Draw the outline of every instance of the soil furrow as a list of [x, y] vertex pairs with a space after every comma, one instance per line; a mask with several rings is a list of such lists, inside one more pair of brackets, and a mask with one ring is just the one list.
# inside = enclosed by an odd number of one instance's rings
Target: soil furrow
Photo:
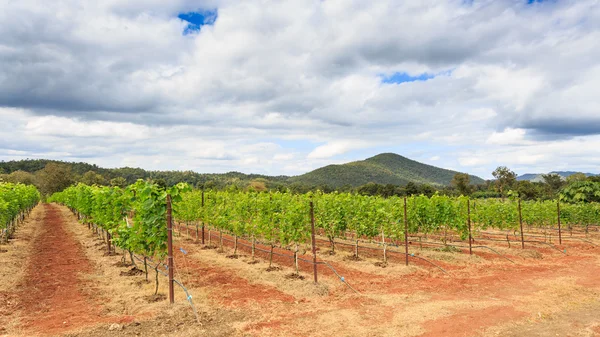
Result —
[[90, 261], [86, 258], [80, 245], [65, 227], [65, 221], [57, 205], [45, 204], [45, 215], [40, 230], [40, 234], [34, 240], [32, 252], [29, 258], [24, 279], [18, 288], [18, 293], [21, 325], [27, 332], [51, 335], [64, 330], [75, 324], [79, 326], [96, 323], [100, 315], [99, 307], [95, 305], [93, 300], [85, 296], [83, 292], [83, 282], [79, 274], [89, 272], [93, 269]]

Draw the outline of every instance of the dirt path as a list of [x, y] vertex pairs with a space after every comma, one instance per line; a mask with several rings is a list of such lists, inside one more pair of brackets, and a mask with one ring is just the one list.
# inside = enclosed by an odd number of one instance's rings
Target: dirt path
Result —
[[25, 261], [26, 262], [32, 250], [33, 242], [38, 233], [39, 226], [42, 222], [45, 214], [44, 208], [39, 206], [34, 208], [24, 223], [18, 226], [18, 229], [8, 245], [0, 245], [0, 263], [0, 336], [13, 331], [20, 330], [20, 326], [16, 317], [18, 302], [18, 297], [16, 292], [19, 284], [22, 281], [27, 270]]
[[52, 335], [68, 329], [75, 324], [79, 326], [99, 321], [100, 313], [99, 308], [94, 301], [82, 292], [84, 286], [79, 274], [91, 271], [91, 265], [83, 253], [80, 245], [65, 228], [65, 221], [56, 205], [44, 204], [45, 216], [39, 229], [40, 233], [35, 238], [24, 278], [18, 289], [19, 306], [21, 325], [25, 333], [31, 334]]

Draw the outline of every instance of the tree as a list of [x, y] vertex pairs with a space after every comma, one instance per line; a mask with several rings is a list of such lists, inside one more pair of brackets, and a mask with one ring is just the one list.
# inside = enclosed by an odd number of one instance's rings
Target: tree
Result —
[[550, 195], [553, 196], [557, 193], [564, 184], [564, 183], [561, 176], [557, 174], [553, 173], [549, 173], [551, 174], [543, 174], [542, 177], [548, 189]]
[[433, 196], [436, 192], [436, 189], [432, 186], [428, 184], [420, 184], [418, 190], [419, 188], [419, 194], [422, 194], [428, 197], [429, 197]]
[[97, 185], [103, 185], [105, 184], [105, 180], [103, 176], [93, 171], [89, 171], [85, 173], [84, 173], [80, 180], [83, 183], [90, 186]]
[[153, 179], [152, 182], [156, 184], [161, 190], [166, 190], [167, 186], [167, 184], [166, 180], [162, 178], [157, 178], [159, 179]]
[[567, 184], [569, 184], [578, 181], [584, 181], [588, 178], [587, 177], [584, 173], [578, 172], [567, 177], [566, 180]]
[[591, 181], [577, 181], [563, 188], [560, 194], [560, 199], [564, 201], [571, 202], [600, 202], [600, 183]]
[[407, 196], [415, 195], [419, 193], [419, 188], [416, 184], [412, 182], [408, 182], [406, 186], [405, 187], [405, 192]]
[[379, 194], [381, 190], [382, 186], [378, 184], [371, 182], [368, 183], [361, 186], [357, 188], [357, 193], [361, 195], [367, 195], [374, 196]]
[[527, 180], [518, 181], [515, 187], [518, 194], [522, 199], [527, 200], [531, 200], [538, 199], [543, 193], [543, 189], [539, 187], [542, 184], [538, 183], [533, 183]]
[[217, 183], [213, 180], [208, 180], [199, 188], [207, 190], [216, 189], [218, 187]]
[[36, 173], [36, 177], [41, 194], [50, 195], [56, 192], [62, 191], [73, 183], [73, 176], [69, 165], [54, 163], [48, 163], [44, 168]]
[[6, 175], [6, 181], [17, 184], [15, 183], [21, 183], [27, 185], [33, 185], [35, 182], [35, 176], [31, 173], [20, 170], [18, 170]]
[[395, 194], [396, 188], [393, 184], [385, 184], [380, 190], [382, 196], [387, 198], [392, 196]]
[[110, 180], [110, 185], [113, 187], [118, 187], [123, 188], [127, 186], [127, 182], [125, 178], [121, 177], [117, 177]]
[[600, 175], [595, 175], [597, 176], [593, 176], [587, 177], [587, 181], [596, 182], [600, 182]]
[[458, 189], [461, 194], [464, 195], [468, 195], [471, 193], [471, 189], [469, 185], [470, 181], [470, 178], [468, 174], [464, 173], [456, 173], [453, 178], [451, 182], [451, 185]]
[[267, 190], [267, 187], [265, 182], [264, 179], [258, 179], [251, 181], [249, 184], [248, 189], [253, 191], [262, 192]]
[[506, 190], [511, 188], [516, 182], [516, 177], [517, 177], [516, 173], [512, 171], [505, 166], [498, 166], [492, 173], [492, 174], [496, 180], [495, 184], [503, 199], [504, 198]]

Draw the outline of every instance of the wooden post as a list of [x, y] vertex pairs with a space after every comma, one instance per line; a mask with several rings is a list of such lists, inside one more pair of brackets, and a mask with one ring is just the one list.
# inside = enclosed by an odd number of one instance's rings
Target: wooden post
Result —
[[469, 241], [469, 252], [471, 256], [472, 254], [472, 235], [471, 226], [470, 207], [470, 199], [467, 199], [467, 219], [468, 223]]
[[404, 197], [404, 224], [405, 230], [404, 228], [405, 248], [405, 263], [407, 267], [408, 265], [408, 259], [409, 255], [408, 251], [408, 229], [407, 210], [407, 199], [408, 198]]
[[559, 244], [563, 245], [562, 244], [561, 225], [561, 219], [560, 204], [560, 200], [557, 200], [557, 214], [558, 228], [559, 240]]
[[313, 265], [314, 283], [316, 284], [318, 280], [317, 271], [317, 264], [316, 249], [315, 228], [314, 207], [314, 205], [312, 201], [310, 201], [310, 205], [311, 227], [312, 246], [313, 260]]
[[172, 213], [171, 196], [167, 194], [167, 237], [168, 259], [168, 266], [169, 288], [169, 300], [172, 305], [174, 302], [174, 284], [173, 255], [172, 232], [173, 228], [172, 225]]
[[107, 244], [108, 252], [109, 256], [111, 252], [111, 236], [109, 232], [108, 231], [107, 229]]
[[524, 243], [523, 224], [522, 219], [521, 204], [521, 200], [519, 197], [518, 202], [518, 209], [519, 221], [520, 225], [521, 237], [522, 249], [524, 249]]
[[[205, 225], [203, 220], [202, 223], [202, 244], [205, 244]], [[203, 208], [205, 204], [204, 191], [204, 190], [202, 190], [202, 201], [201, 205]]]
[[387, 264], [387, 260], [386, 249], [387, 248], [386, 244], [384, 231], [384, 227], [382, 225], [381, 232], [382, 241], [383, 249], [383, 263], [384, 265]]

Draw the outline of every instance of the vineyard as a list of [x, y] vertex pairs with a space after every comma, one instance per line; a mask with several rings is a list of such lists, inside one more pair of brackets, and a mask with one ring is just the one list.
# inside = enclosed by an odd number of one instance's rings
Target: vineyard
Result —
[[[77, 304], [77, 313], [92, 326], [97, 315], [94, 302], [87, 303], [78, 297], [104, 289], [96, 295], [100, 302], [110, 297], [112, 313], [106, 320], [115, 322], [114, 312], [124, 314], [137, 307], [159, 308], [167, 290], [179, 314], [187, 315], [188, 332], [197, 330], [199, 323], [222, 327], [223, 322], [215, 320], [227, 309], [231, 319], [241, 319], [240, 312], [249, 312], [240, 328], [233, 320], [225, 335], [237, 330], [242, 335], [291, 335], [294, 330], [306, 335], [328, 335], [351, 324], [353, 330], [381, 334], [402, 331], [411, 336], [430, 330], [430, 336], [445, 335], [448, 323], [457, 331], [471, 331], [473, 325], [487, 327], [523, 317], [521, 309], [538, 315], [553, 297], [558, 303], [567, 293], [581, 303], [595, 296], [597, 268], [596, 264], [600, 222], [600, 205], [593, 203], [570, 203], [558, 200], [524, 201], [517, 198], [474, 200], [439, 195], [383, 198], [346, 193], [284, 193], [194, 190], [183, 184], [167, 188], [149, 181], [139, 181], [124, 188], [77, 184], [47, 198], [49, 202], [35, 208], [30, 218], [24, 215], [39, 202], [39, 193], [31, 186], [3, 184], [1, 193], [3, 222], [10, 228], [23, 223], [10, 244], [27, 245], [18, 235], [38, 219], [37, 252], [28, 260], [25, 287], [17, 286], [14, 291], [32, 311], [19, 313], [27, 326], [50, 327], [56, 331], [67, 330], [64, 319], [47, 314], [40, 321], [39, 316], [45, 306], [65, 300]], [[446, 312], [438, 308], [452, 304], [453, 315], [450, 324], [441, 318], [439, 327], [424, 324], [437, 318], [410, 316], [412, 312]], [[304, 317], [315, 312], [323, 322], [313, 329], [305, 327]], [[388, 317], [386, 313], [398, 314], [401, 320], [371, 321], [375, 316]], [[76, 290], [88, 283], [89, 274], [99, 278], [84, 293]], [[127, 329], [146, 327], [146, 334], [154, 327], [133, 322]], [[160, 274], [168, 276], [170, 285], [159, 283]], [[256, 315], [256, 304], [269, 303], [260, 307], [267, 313]], [[179, 329], [181, 320], [172, 320], [172, 332]], [[13, 249], [4, 256], [6, 261], [21, 250]], [[174, 282], [184, 290], [173, 297]], [[465, 304], [472, 305], [468, 316], [462, 317]], [[315, 282], [302, 282], [311, 271]], [[572, 277], [580, 279], [589, 289], [578, 285]], [[107, 327], [99, 327], [97, 336], [103, 336]], [[408, 330], [404, 316], [412, 319]], [[54, 287], [59, 274], [61, 287]], [[78, 281], [81, 271], [88, 275]], [[71, 305], [63, 304], [66, 314]], [[157, 276], [149, 280], [148, 271]], [[343, 318], [352, 311], [352, 319]], [[471, 296], [467, 303], [462, 296]], [[211, 319], [205, 317], [212, 310]]]
[[275, 246], [293, 251], [297, 273], [299, 252], [311, 250], [311, 223], [316, 227], [316, 234], [327, 239], [333, 254], [337, 243], [346, 245], [349, 239], [354, 246], [354, 253], [357, 258], [361, 242], [376, 243], [383, 247], [383, 261], [387, 262], [386, 247], [417, 238], [420, 244], [440, 244], [446, 246], [455, 241], [472, 242], [473, 237], [488, 234], [491, 229], [520, 236], [521, 245], [526, 242], [523, 228], [543, 234], [545, 239], [554, 235], [561, 243], [563, 230], [567, 230], [572, 234], [573, 228], [582, 228], [586, 231], [600, 222], [600, 205], [593, 203], [568, 204], [557, 201], [523, 201], [513, 198], [504, 200], [492, 199], [472, 201], [465, 197], [450, 197], [441, 195], [384, 198], [343, 193], [312, 193], [304, 194], [213, 191], [192, 190], [183, 183], [166, 190], [153, 183], [140, 181], [126, 188], [90, 186], [79, 184], [54, 195], [49, 199], [67, 205], [78, 214], [83, 223], [93, 223], [103, 229], [116, 246], [130, 252], [160, 259], [165, 257], [167, 233], [165, 227], [167, 194], [172, 196], [174, 219], [189, 226], [201, 227], [204, 233], [205, 227], [219, 232], [219, 248], [223, 246], [223, 234], [234, 236], [234, 255], [237, 254], [238, 238], [251, 242], [253, 256], [257, 242], [271, 247], [271, 255]]
[[129, 252], [131, 263], [136, 266], [134, 255], [138, 254], [143, 256], [144, 270], [148, 276], [148, 258], [155, 258], [159, 262], [154, 265], [156, 276], [156, 284], [155, 295], [158, 290], [158, 283], [159, 266], [163, 265], [162, 260], [167, 256], [168, 234], [166, 223], [167, 215], [167, 198], [170, 204], [175, 205], [182, 199], [180, 193], [189, 189], [186, 184], [179, 184], [168, 189], [162, 188], [156, 184], [140, 180], [126, 188], [89, 186], [81, 183], [51, 196], [47, 201], [61, 203], [69, 207], [77, 216], [81, 222], [102, 231], [102, 235], [106, 234], [108, 253], [111, 253], [111, 246], [119, 247], [125, 252]]
[[[254, 193], [203, 191], [192, 191], [182, 194], [182, 201], [176, 208], [176, 218], [188, 227], [208, 226], [219, 233], [219, 245], [222, 249], [222, 233], [233, 235], [234, 253], [236, 255], [238, 239], [243, 238], [250, 242], [253, 257], [256, 241], [271, 247], [271, 255], [274, 247], [290, 249], [294, 255], [296, 271], [298, 271], [297, 255], [300, 249], [305, 252], [311, 249], [311, 214], [313, 215], [318, 237], [324, 237], [328, 241], [331, 253], [335, 253], [336, 245], [353, 245], [354, 257], [358, 258], [360, 244], [378, 245], [385, 264], [387, 260], [386, 247], [399, 246], [415, 239], [419, 241], [419, 245], [454, 247], [450, 242], [469, 242], [469, 250], [474, 237], [480, 240], [500, 241], [499, 231], [510, 245], [509, 235], [518, 238], [523, 248], [525, 242], [539, 242], [533, 238], [544, 236], [543, 243], [551, 246], [552, 235], [562, 244], [562, 231], [567, 230], [572, 237], [573, 228], [580, 228], [587, 233], [591, 226], [595, 229], [600, 220], [600, 205], [592, 203], [568, 204], [556, 200], [523, 202], [515, 198], [506, 200], [494, 199], [472, 201], [465, 197], [452, 197], [435, 195], [430, 198], [423, 196], [381, 198], [343, 193], [293, 195], [282, 193]], [[531, 232], [525, 237], [525, 229]], [[405, 254], [409, 255], [407, 246]]]
[[0, 241], [7, 241], [14, 232], [18, 223], [23, 221], [25, 217], [40, 200], [40, 194], [34, 186], [29, 185], [6, 183], [0, 183]]

